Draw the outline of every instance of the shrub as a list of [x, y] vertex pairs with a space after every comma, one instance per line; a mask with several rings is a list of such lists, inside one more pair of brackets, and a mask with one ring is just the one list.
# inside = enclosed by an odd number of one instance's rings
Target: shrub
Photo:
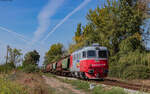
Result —
[[121, 70], [120, 66], [111, 66], [109, 69], [109, 76], [112, 77], [120, 77], [121, 75], [120, 69]]
[[120, 63], [119, 65], [111, 67], [110, 68], [109, 76], [114, 77], [116, 77], [126, 79], [131, 79], [129, 80], [136, 79], [145, 79], [150, 78], [150, 73], [149, 75], [150, 71], [150, 70], [147, 66], [143, 65], [133, 65], [123, 64], [121, 65]]
[[127, 79], [145, 79], [150, 77], [150, 54], [145, 52], [140, 52], [139, 50], [135, 50], [137, 51], [131, 52], [126, 53], [128, 54], [120, 53], [120, 57], [117, 59], [113, 61], [112, 57], [110, 61], [109, 76], [113, 77], [117, 77]]
[[12, 63], [6, 63], [8, 64], [0, 65], [0, 72], [3, 73], [7, 73], [14, 69], [15, 67], [16, 66]]
[[23, 67], [23, 71], [29, 73], [35, 72], [39, 72], [39, 69], [37, 65], [33, 65], [31, 64]]
[[128, 79], [145, 79], [150, 77], [150, 73], [149, 75], [150, 71], [150, 70], [147, 66], [141, 65], [133, 65], [135, 66], [130, 66], [126, 68], [128, 69], [124, 70], [123, 74], [123, 78]]

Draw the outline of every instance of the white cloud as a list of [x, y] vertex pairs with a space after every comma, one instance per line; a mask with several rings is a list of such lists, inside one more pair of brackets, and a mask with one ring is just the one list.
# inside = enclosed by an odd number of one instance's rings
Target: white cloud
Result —
[[46, 6], [42, 9], [38, 16], [38, 20], [39, 26], [38, 26], [36, 31], [34, 32], [34, 36], [32, 42], [33, 43], [39, 40], [42, 36], [47, 30], [50, 24], [50, 18], [56, 13], [58, 8], [63, 4], [64, 0], [50, 0]]
[[71, 12], [63, 19], [52, 29], [53, 30], [49, 32], [47, 36], [43, 39], [41, 43], [45, 43], [43, 42], [46, 41], [51, 34], [56, 31], [57, 28], [59, 27], [66, 21], [75, 13], [88, 4], [91, 0], [84, 0], [84, 2], [82, 3], [76, 8]]

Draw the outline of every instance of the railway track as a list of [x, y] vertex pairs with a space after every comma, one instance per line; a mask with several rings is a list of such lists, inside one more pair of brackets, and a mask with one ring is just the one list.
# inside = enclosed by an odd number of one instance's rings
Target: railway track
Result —
[[[115, 80], [110, 78], [106, 78], [102, 81], [98, 80], [87, 80], [87, 81], [92, 82], [97, 84], [101, 84], [113, 86], [120, 87], [132, 90], [136, 90], [141, 91], [150, 92], [150, 85], [148, 86], [149, 85], [135, 84], [130, 82], [126, 82], [118, 80]], [[85, 81], [85, 80], [79, 78], [79, 80], [81, 80]], [[73, 77], [68, 77], [71, 78]], [[64, 75], [63, 77], [65, 77]]]
[[92, 79], [92, 82], [99, 84], [103, 84], [108, 85], [120, 87], [128, 89], [141, 91], [150, 92], [150, 86], [146, 85], [142, 85], [138, 84], [130, 83], [117, 80], [109, 79], [107, 78], [103, 81], [93, 81]]

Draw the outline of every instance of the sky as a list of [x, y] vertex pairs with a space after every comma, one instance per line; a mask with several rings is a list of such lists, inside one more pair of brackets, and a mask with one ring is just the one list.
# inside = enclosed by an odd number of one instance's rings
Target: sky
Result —
[[82, 23], [82, 25], [84, 25], [88, 22], [86, 18], [86, 16], [90, 9], [94, 10], [97, 6], [98, 6], [102, 7], [106, 0], [0, 0], [0, 63], [2, 63], [5, 61], [6, 49], [6, 45], [10, 45], [10, 47], [15, 48], [22, 49], [22, 53], [25, 53], [29, 51], [36, 50], [40, 53], [41, 56], [39, 65], [41, 66], [44, 59], [43, 58], [45, 54], [45, 52], [49, 49], [52, 44], [57, 43], [62, 43], [66, 49], [71, 42], [72, 44], [72, 39], [78, 23]]

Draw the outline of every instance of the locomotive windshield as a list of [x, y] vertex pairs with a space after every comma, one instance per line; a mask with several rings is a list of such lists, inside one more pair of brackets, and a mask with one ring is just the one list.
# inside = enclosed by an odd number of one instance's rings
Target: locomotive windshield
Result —
[[89, 50], [87, 53], [87, 57], [90, 58], [95, 58], [96, 56], [96, 51], [94, 50]]
[[103, 51], [105, 50], [101, 51], [98, 51], [98, 54], [99, 58], [107, 58], [107, 51]]

